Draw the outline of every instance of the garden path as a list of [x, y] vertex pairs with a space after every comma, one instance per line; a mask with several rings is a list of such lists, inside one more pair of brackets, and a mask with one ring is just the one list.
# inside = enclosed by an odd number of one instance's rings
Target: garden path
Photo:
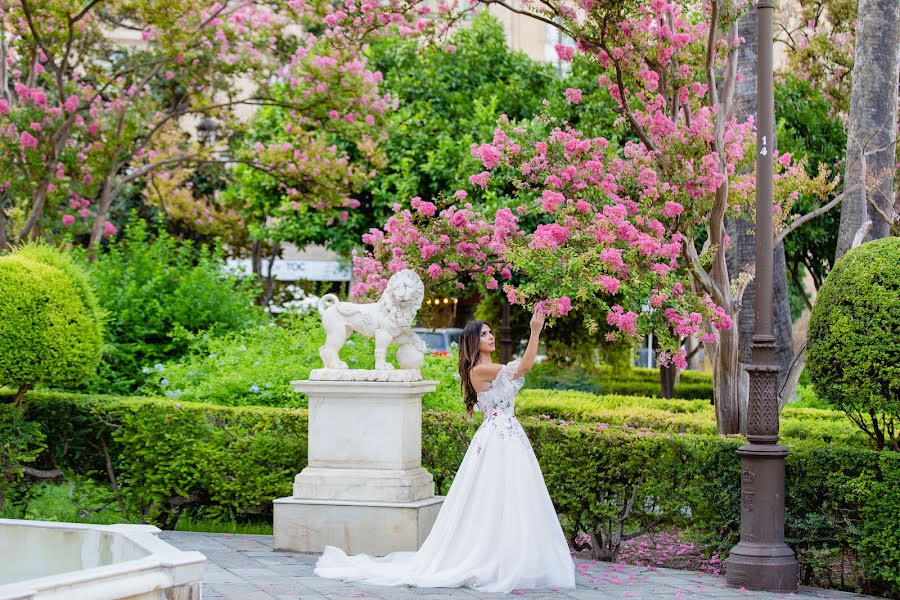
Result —
[[[480, 593], [470, 589], [387, 587], [345, 583], [316, 577], [312, 571], [318, 555], [273, 551], [273, 536], [165, 531], [159, 537], [181, 550], [198, 550], [207, 557], [202, 597], [207, 600], [486, 600], [505, 595]], [[815, 588], [802, 588], [798, 594], [776, 594], [743, 591], [726, 587], [724, 578], [701, 573], [660, 568], [618, 565], [596, 561], [576, 560], [577, 589], [554, 592], [547, 590], [514, 592], [510, 597], [521, 596], [525, 600], [607, 600], [648, 599], [701, 600], [705, 599], [746, 600], [813, 598], [840, 600], [862, 600], [869, 597]]]

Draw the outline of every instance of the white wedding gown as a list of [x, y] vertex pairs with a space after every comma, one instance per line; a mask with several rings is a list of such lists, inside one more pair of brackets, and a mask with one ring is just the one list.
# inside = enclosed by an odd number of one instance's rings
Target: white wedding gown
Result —
[[383, 557], [374, 557], [364, 554], [349, 556], [336, 547], [328, 545], [316, 565], [315, 574], [321, 577], [379, 585], [406, 585], [418, 587], [470, 587], [482, 592], [500, 592], [547, 587], [575, 588], [574, 564], [534, 453], [522, 427], [514, 415], [514, 398], [523, 384], [523, 378], [514, 379], [518, 360], [503, 367], [489, 388], [478, 395], [478, 406], [485, 418], [471, 441], [429, 536], [418, 551], [398, 551]]

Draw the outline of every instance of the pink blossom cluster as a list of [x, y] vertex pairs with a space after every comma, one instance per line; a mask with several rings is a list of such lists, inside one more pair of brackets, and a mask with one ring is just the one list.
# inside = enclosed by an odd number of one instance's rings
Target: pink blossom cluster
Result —
[[[351, 290], [353, 297], [373, 297], [381, 294], [391, 274], [406, 268], [413, 268], [421, 272], [427, 286], [451, 286], [458, 291], [464, 289], [471, 283], [480, 282], [489, 290], [499, 290], [501, 281], [509, 281], [512, 276], [511, 266], [505, 258], [509, 244], [521, 235], [517, 216], [508, 208], [497, 209], [490, 221], [468, 204], [462, 207], [450, 206], [439, 211], [435, 203], [416, 197], [410, 203], [412, 209], [404, 209], [397, 205], [393, 216], [388, 219], [383, 229], [374, 229], [363, 236], [363, 242], [372, 247], [364, 254], [354, 256], [353, 265], [355, 283]], [[565, 303], [557, 305], [561, 311], [565, 309]]]

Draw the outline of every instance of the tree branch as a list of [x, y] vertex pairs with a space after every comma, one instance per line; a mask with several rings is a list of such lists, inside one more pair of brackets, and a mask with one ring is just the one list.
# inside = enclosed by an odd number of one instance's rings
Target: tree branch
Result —
[[798, 228], [805, 223], [827, 212], [845, 200], [851, 195], [861, 188], [862, 184], [856, 184], [849, 189], [844, 191], [829, 202], [821, 207], [806, 214], [792, 221], [790, 225], [781, 231], [774, 239], [774, 245], [776, 246], [784, 240], [786, 236]]
[[703, 267], [698, 256], [693, 244], [690, 240], [686, 240], [683, 244], [682, 253], [687, 261], [692, 274], [695, 280], [700, 287], [709, 293], [714, 300], [721, 306], [724, 304], [724, 299], [718, 287]]
[[893, 225], [895, 218], [888, 214], [879, 207], [876, 201], [867, 195], [866, 199], [868, 203], [879, 215], [889, 226]]
[[709, 99], [711, 107], [718, 107], [719, 103], [716, 80], [714, 71], [715, 53], [715, 46], [717, 31], [719, 8], [718, 0], [711, 0], [710, 5], [710, 24], [707, 42], [705, 60], [705, 72], [707, 79]]
[[35, 478], [46, 479], [52, 479], [64, 476], [62, 472], [56, 469], [46, 470], [39, 469], [23, 465], [20, 467], [24, 473]]
[[575, 38], [575, 34], [571, 32], [560, 24], [541, 15], [515, 8], [502, 0], [484, 0], [484, 4], [497, 4], [512, 12], [525, 16], [530, 17], [543, 22], [552, 26], [570, 37]]

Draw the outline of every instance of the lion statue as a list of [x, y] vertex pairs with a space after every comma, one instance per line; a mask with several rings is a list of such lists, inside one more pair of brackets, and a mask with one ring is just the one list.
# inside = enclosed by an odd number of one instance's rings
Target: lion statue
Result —
[[348, 365], [340, 359], [339, 352], [353, 331], [375, 339], [375, 370], [391, 370], [395, 367], [386, 360], [387, 347], [392, 343], [401, 344], [396, 356], [401, 369], [419, 369], [424, 363], [425, 343], [411, 330], [411, 326], [424, 297], [424, 286], [419, 276], [413, 270], [405, 269], [392, 275], [383, 294], [377, 302], [362, 304], [342, 302], [333, 294], [324, 295], [318, 302], [318, 308], [326, 335], [326, 341], [319, 351], [325, 369], [348, 369]]

